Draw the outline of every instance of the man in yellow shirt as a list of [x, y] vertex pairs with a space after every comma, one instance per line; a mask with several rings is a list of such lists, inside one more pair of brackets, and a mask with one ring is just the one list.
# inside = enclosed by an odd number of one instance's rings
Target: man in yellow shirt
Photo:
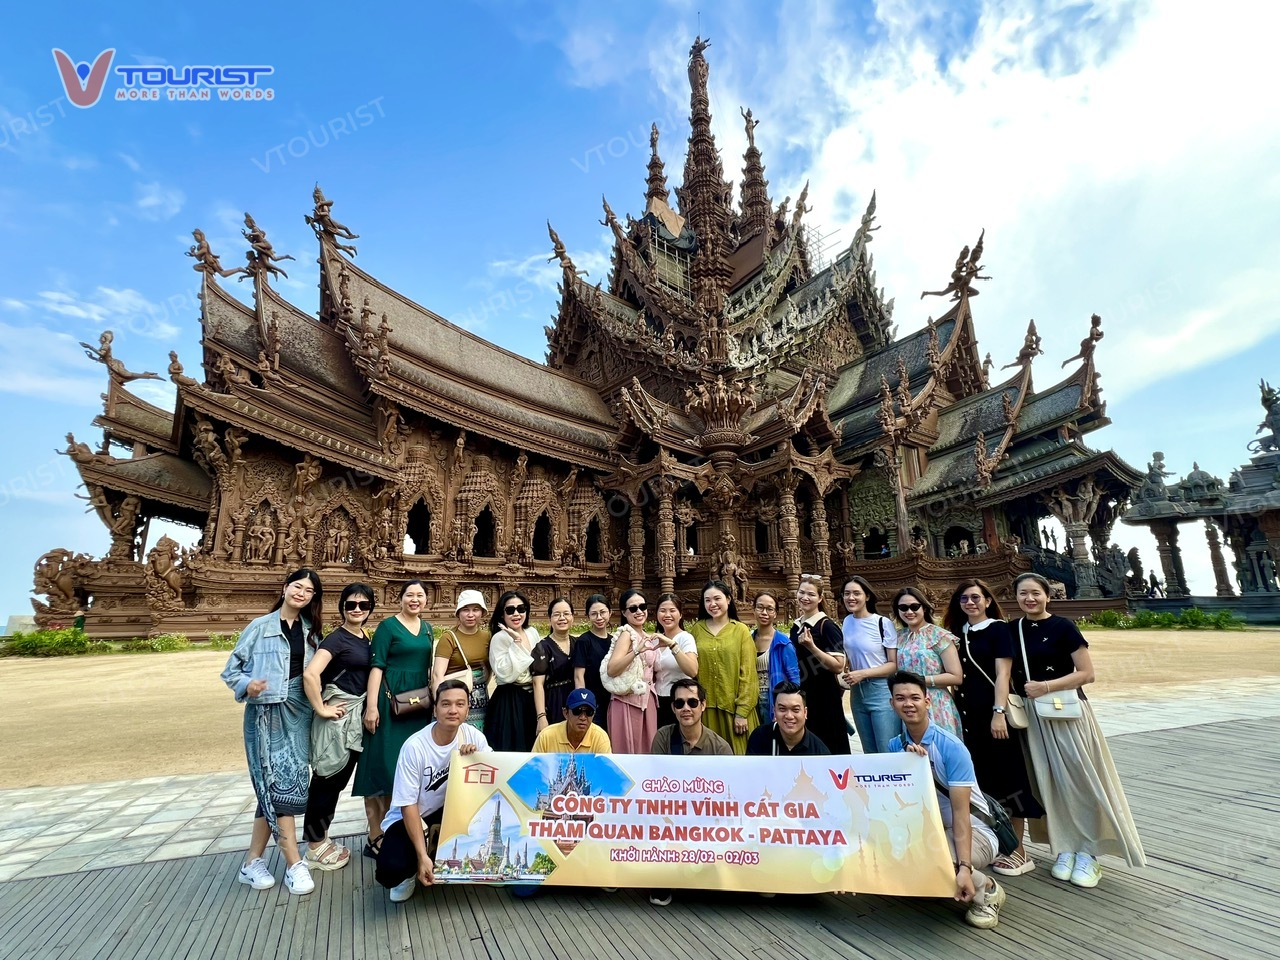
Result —
[[563, 712], [564, 720], [546, 727], [538, 736], [532, 748], [532, 753], [578, 753], [611, 754], [611, 743], [607, 732], [593, 723], [597, 707], [595, 695], [587, 688], [577, 688], [568, 695]]

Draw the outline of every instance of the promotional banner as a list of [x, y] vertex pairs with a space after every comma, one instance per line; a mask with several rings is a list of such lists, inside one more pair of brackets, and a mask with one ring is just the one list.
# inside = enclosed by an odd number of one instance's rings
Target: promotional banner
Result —
[[955, 892], [955, 877], [927, 759], [906, 753], [835, 757], [709, 757], [694, 759], [639, 755], [479, 753], [453, 757], [435, 866], [436, 882], [714, 889], [785, 893], [845, 891], [890, 895], [949, 897]]

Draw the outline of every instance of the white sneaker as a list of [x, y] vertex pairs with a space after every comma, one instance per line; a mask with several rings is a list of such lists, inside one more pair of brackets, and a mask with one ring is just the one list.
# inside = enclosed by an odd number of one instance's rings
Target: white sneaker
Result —
[[257, 858], [242, 866], [239, 872], [238, 882], [249, 885], [256, 890], [264, 890], [273, 887], [276, 881], [267, 866], [266, 861], [262, 858]]
[[407, 901], [413, 894], [416, 888], [416, 877], [411, 877], [401, 883], [390, 888], [389, 895], [391, 902], [401, 903]]
[[983, 904], [975, 903], [969, 907], [965, 915], [966, 922], [979, 929], [991, 929], [997, 926], [999, 921], [999, 913], [1005, 902], [1006, 898], [1005, 892], [1001, 886], [993, 881], [994, 889], [986, 891]]
[[1076, 862], [1076, 854], [1071, 852], [1060, 853], [1051, 869], [1052, 878], [1062, 881], [1069, 881], [1074, 870]]
[[1069, 877], [1070, 883], [1078, 887], [1089, 888], [1096, 887], [1101, 879], [1102, 871], [1097, 859], [1088, 853], [1080, 852], [1075, 855], [1075, 861], [1073, 869]]
[[285, 871], [285, 887], [291, 895], [302, 895], [310, 893], [316, 888], [310, 872], [304, 860], [299, 860]]

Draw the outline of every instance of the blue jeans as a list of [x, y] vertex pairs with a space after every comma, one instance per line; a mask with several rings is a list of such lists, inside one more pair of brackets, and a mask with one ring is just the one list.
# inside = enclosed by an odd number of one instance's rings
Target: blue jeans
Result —
[[859, 741], [864, 753], [887, 753], [889, 741], [902, 732], [902, 725], [892, 706], [886, 678], [871, 678], [862, 681], [851, 689], [851, 710]]

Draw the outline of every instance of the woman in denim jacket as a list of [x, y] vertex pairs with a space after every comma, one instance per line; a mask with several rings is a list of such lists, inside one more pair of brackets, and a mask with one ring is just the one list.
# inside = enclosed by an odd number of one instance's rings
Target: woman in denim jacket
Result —
[[307, 866], [299, 854], [293, 819], [306, 811], [309, 776], [309, 739], [312, 710], [302, 687], [302, 674], [319, 642], [322, 584], [316, 572], [303, 568], [287, 576], [281, 595], [270, 612], [245, 626], [221, 676], [238, 701], [246, 704], [243, 729], [249, 770], [258, 803], [247, 861], [239, 873], [239, 881], [261, 891], [276, 883], [263, 858], [269, 838], [274, 837], [286, 860], [285, 884], [291, 894], [307, 894], [315, 888]]

